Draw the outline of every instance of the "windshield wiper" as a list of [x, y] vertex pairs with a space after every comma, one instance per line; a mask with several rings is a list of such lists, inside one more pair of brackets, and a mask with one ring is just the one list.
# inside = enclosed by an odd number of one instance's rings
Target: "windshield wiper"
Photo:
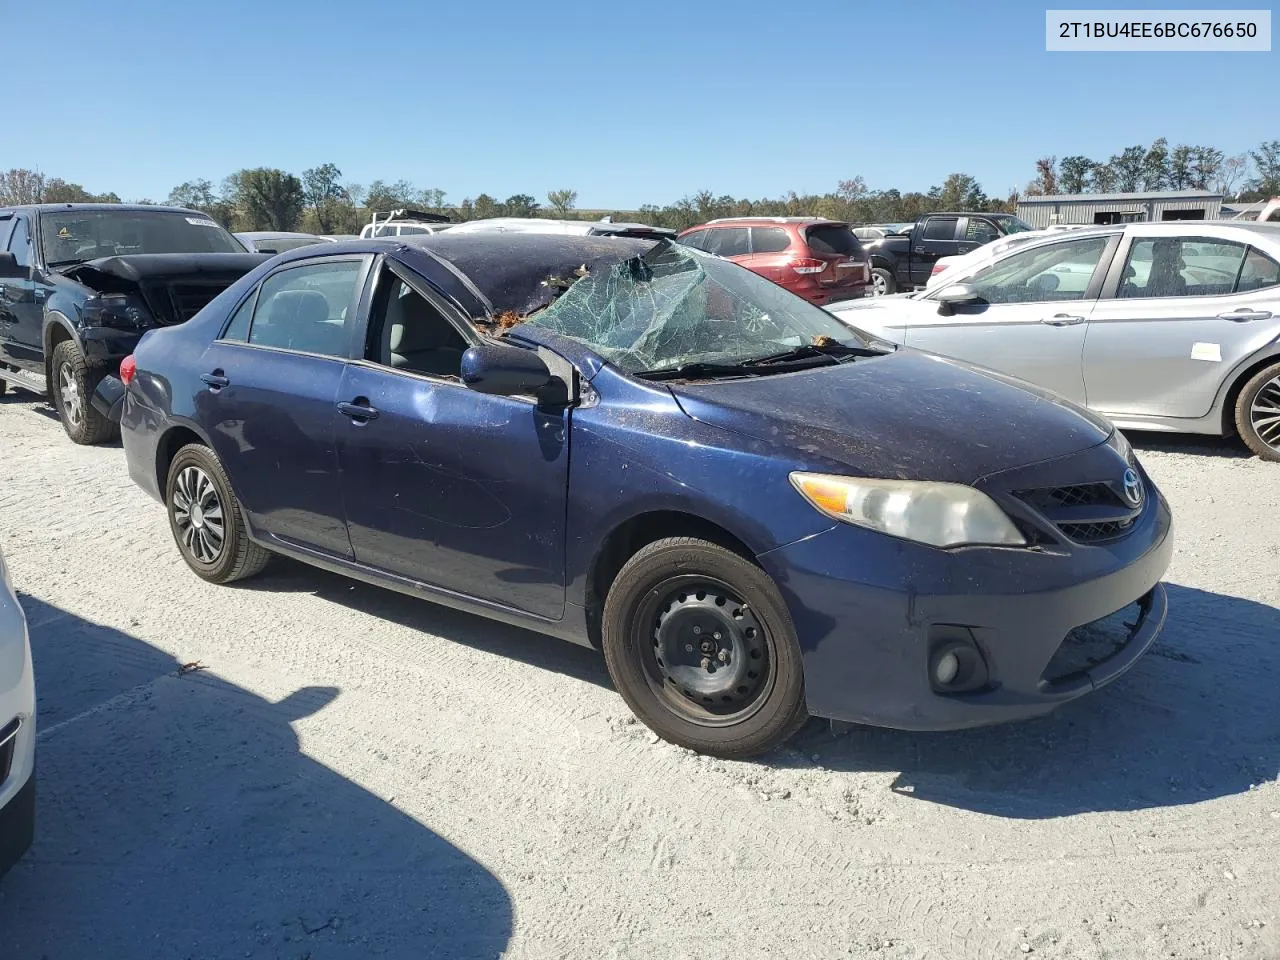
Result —
[[45, 265], [51, 269], [71, 265], [75, 265], [87, 262], [89, 258], [72, 258], [60, 260], [50, 261]]
[[633, 375], [646, 379], [658, 380], [679, 379], [688, 377], [749, 376], [757, 376], [767, 371], [754, 370], [740, 363], [728, 364], [701, 362], [690, 362], [671, 366], [655, 368], [638, 372]]
[[857, 347], [839, 343], [834, 343], [829, 345], [804, 344], [783, 352], [743, 361], [744, 365], [752, 366], [773, 364], [799, 360], [822, 358], [838, 364], [857, 357], [878, 356], [880, 352], [864, 347]]

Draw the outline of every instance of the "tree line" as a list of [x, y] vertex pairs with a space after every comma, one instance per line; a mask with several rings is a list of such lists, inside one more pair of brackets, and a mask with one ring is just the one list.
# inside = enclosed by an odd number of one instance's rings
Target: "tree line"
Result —
[[[501, 199], [483, 193], [451, 204], [442, 188], [420, 188], [408, 180], [374, 181], [366, 186], [346, 181], [337, 165], [328, 162], [295, 174], [275, 168], [242, 169], [216, 185], [202, 178], [174, 186], [164, 203], [201, 210], [231, 230], [272, 230], [335, 234], [354, 234], [376, 214], [404, 208], [444, 215], [458, 221], [506, 216], [634, 220], [678, 230], [722, 216], [817, 216], [857, 223], [909, 223], [924, 214], [945, 209], [1013, 213], [1019, 196], [1185, 189], [1211, 190], [1244, 201], [1280, 195], [1280, 140], [1265, 141], [1253, 150], [1232, 157], [1213, 147], [1180, 144], [1171, 148], [1164, 137], [1147, 146], [1129, 146], [1102, 162], [1080, 155], [1037, 159], [1033, 181], [1001, 198], [988, 196], [975, 176], [956, 172], [926, 191], [870, 190], [859, 176], [839, 182], [834, 190], [820, 194], [788, 193], [778, 198], [737, 198], [703, 190], [666, 205], [645, 204], [637, 210], [579, 210], [576, 190], [553, 190], [541, 201], [525, 193]], [[122, 202], [115, 193], [93, 194], [80, 185], [24, 168], [0, 172], [0, 205], [42, 202]]]

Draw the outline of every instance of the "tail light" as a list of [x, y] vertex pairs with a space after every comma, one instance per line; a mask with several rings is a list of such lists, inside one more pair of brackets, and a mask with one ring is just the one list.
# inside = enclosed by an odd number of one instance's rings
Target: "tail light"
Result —
[[794, 272], [801, 275], [816, 274], [820, 273], [826, 269], [828, 265], [826, 261], [814, 258], [796, 258], [791, 261], [790, 266]]
[[932, 268], [931, 275], [936, 275], [943, 272], [948, 269], [948, 265], [944, 265], [936, 262]]
[[119, 369], [119, 378], [126, 387], [129, 386], [136, 373], [136, 362], [134, 357], [131, 353], [121, 361]]

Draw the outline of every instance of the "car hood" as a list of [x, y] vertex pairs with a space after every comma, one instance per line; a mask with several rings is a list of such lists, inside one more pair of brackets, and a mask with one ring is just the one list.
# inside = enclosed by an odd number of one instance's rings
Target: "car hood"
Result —
[[980, 367], [918, 351], [900, 349], [892, 354], [792, 373], [746, 379], [667, 383], [683, 410], [693, 419], [788, 448], [802, 460], [831, 460], [855, 475], [971, 484], [990, 474], [1075, 453], [1106, 441], [1113, 428], [1106, 420], [1047, 391]]
[[62, 271], [65, 275], [96, 288], [104, 285], [104, 278], [135, 284], [148, 280], [207, 275], [239, 277], [271, 257], [256, 253], [196, 253], [192, 254], [142, 254], [111, 256], [83, 262], [66, 268]]

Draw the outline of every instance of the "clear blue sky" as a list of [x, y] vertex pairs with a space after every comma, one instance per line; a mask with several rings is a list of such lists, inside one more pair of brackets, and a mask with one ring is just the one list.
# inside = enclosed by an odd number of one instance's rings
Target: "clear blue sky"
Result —
[[[404, 179], [445, 190], [451, 202], [486, 191], [495, 197], [576, 188], [581, 207], [629, 208], [644, 202], [666, 203], [703, 188], [750, 198], [833, 189], [838, 180], [860, 174], [872, 188], [926, 189], [956, 170], [974, 174], [992, 196], [1030, 180], [1038, 155], [1082, 153], [1098, 159], [1159, 136], [1239, 152], [1280, 135], [1274, 97], [1280, 88], [1280, 54], [1046, 53], [1043, 11], [1073, 4], [840, 0], [792, 3], [706, 0], [578, 3], [526, 0], [388, 0], [369, 4], [292, 0], [221, 0], [195, 8], [168, 0], [12, 2], [3, 5], [5, 112], [0, 168], [29, 167], [127, 199], [163, 199], [174, 184], [201, 176], [217, 182], [241, 166], [277, 166], [295, 172], [322, 162], [336, 162], [349, 182]], [[1158, 8], [1211, 6], [1164, 1]]]

